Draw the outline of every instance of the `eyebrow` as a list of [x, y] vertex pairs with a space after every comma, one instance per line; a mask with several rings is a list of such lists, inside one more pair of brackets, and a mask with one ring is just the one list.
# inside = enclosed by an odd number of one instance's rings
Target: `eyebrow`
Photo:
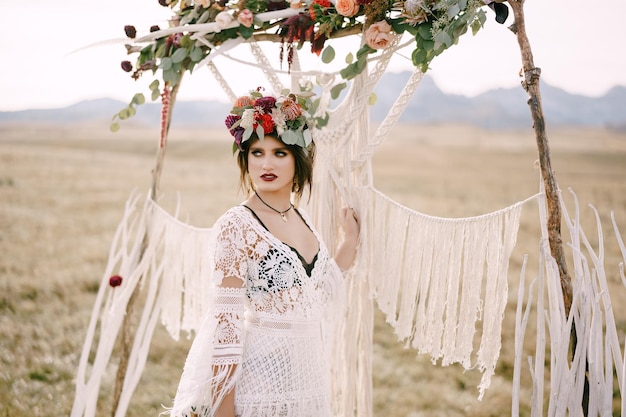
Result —
[[[270, 149], [269, 151], [273, 152], [280, 151], [289, 151], [289, 148], [285, 146], [281, 146], [283, 147], [278, 147]], [[250, 151], [260, 150], [264, 150], [264, 148], [258, 145], [250, 147]]]

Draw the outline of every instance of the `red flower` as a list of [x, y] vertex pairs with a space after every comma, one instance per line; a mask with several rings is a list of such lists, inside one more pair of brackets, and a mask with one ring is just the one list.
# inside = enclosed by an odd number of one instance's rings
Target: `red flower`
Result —
[[313, 0], [310, 5], [309, 8], [309, 14], [312, 19], [315, 20], [316, 18], [315, 10], [314, 5], [318, 5], [324, 9], [331, 7], [331, 2], [328, 0]]
[[287, 61], [290, 69], [293, 59], [294, 50], [295, 48], [294, 44], [297, 40], [298, 47], [301, 47], [305, 41], [312, 41], [314, 34], [314, 20], [310, 16], [305, 13], [300, 13], [286, 19], [279, 27], [278, 33], [281, 38], [281, 44], [279, 58], [282, 64], [284, 57], [285, 43], [287, 46]]
[[275, 98], [270, 96], [267, 96], [256, 99], [254, 103], [254, 107], [258, 107], [262, 108], [264, 113], [270, 113], [274, 107], [276, 102]]
[[258, 124], [259, 122], [263, 128], [264, 134], [268, 134], [272, 132], [274, 129], [275, 125], [270, 114], [265, 114], [255, 113], [255, 119], [257, 122], [254, 127], [255, 131]]
[[122, 283], [123, 278], [122, 277], [118, 275], [114, 275], [109, 278], [109, 285], [114, 288], [115, 287], [120, 286]]

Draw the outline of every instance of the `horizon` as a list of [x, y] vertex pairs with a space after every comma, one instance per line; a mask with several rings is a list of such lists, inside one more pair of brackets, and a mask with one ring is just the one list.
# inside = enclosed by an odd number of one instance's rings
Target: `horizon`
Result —
[[[4, 110], [0, 108], [0, 113], [9, 113], [29, 111], [59, 110], [78, 105], [82, 103], [104, 100], [108, 100], [118, 102], [123, 104], [127, 101], [116, 97], [108, 96], [101, 96], [99, 97], [85, 98], [69, 103], [52, 107], [33, 107], [14, 110]], [[508, 91], [513, 91], [523, 88], [520, 86], [495, 86], [492, 88], [473, 95], [451, 92], [447, 92], [438, 85], [436, 80], [430, 74], [426, 74], [424, 79], [429, 78], [435, 85], [442, 94], [450, 96], [458, 96], [471, 99], [490, 92], [496, 92], [501, 90]], [[568, 91], [560, 87], [554, 86], [542, 79], [541, 82], [541, 87], [548, 87], [560, 90], [570, 95], [592, 99], [604, 97], [613, 90], [621, 88], [626, 89], [626, 85], [613, 85], [601, 94], [597, 95], [576, 93]], [[226, 104], [230, 104], [229, 101], [221, 97], [210, 98], [212, 97], [204, 98], [197, 97], [183, 98], [178, 97], [177, 102], [214, 102]], [[152, 101], [147, 97], [145, 104], [140, 107], [150, 104], [159, 104], [158, 100]], [[402, 74], [403, 72], [410, 73], [410, 70], [395, 71], [396, 74]]]

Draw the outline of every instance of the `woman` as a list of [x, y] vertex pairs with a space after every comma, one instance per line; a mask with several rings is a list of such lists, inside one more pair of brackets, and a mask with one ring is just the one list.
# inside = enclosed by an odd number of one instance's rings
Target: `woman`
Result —
[[261, 417], [331, 417], [330, 402], [328, 336], [322, 330], [322, 321], [334, 320], [332, 306], [339, 303], [342, 273], [353, 264], [359, 233], [355, 212], [346, 208], [339, 213], [344, 241], [338, 246], [334, 261], [307, 216], [291, 202], [292, 194], [297, 204], [306, 189], [310, 190], [315, 146], [310, 137], [310, 118], [306, 110], [309, 99], [292, 95], [276, 98], [255, 91], [249, 96], [240, 98], [225, 122], [235, 139], [241, 187], [249, 196], [243, 203], [228, 210], [214, 225], [214, 270], [209, 312], [191, 347], [171, 412], [172, 416]]

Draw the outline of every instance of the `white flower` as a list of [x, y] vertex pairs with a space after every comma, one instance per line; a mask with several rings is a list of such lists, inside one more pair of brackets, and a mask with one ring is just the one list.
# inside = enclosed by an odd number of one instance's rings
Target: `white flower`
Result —
[[218, 13], [216, 17], [215, 18], [215, 22], [219, 27], [220, 29], [224, 29], [233, 22], [233, 18], [231, 14], [226, 11], [221, 11], [223, 12]]
[[254, 124], [254, 109], [247, 109], [243, 112], [240, 124], [240, 126], [245, 129], [252, 129]]
[[283, 114], [280, 109], [276, 107], [272, 109], [272, 114], [271, 114], [273, 122], [274, 122], [277, 133], [280, 137], [282, 135], [287, 127], [285, 121]]

